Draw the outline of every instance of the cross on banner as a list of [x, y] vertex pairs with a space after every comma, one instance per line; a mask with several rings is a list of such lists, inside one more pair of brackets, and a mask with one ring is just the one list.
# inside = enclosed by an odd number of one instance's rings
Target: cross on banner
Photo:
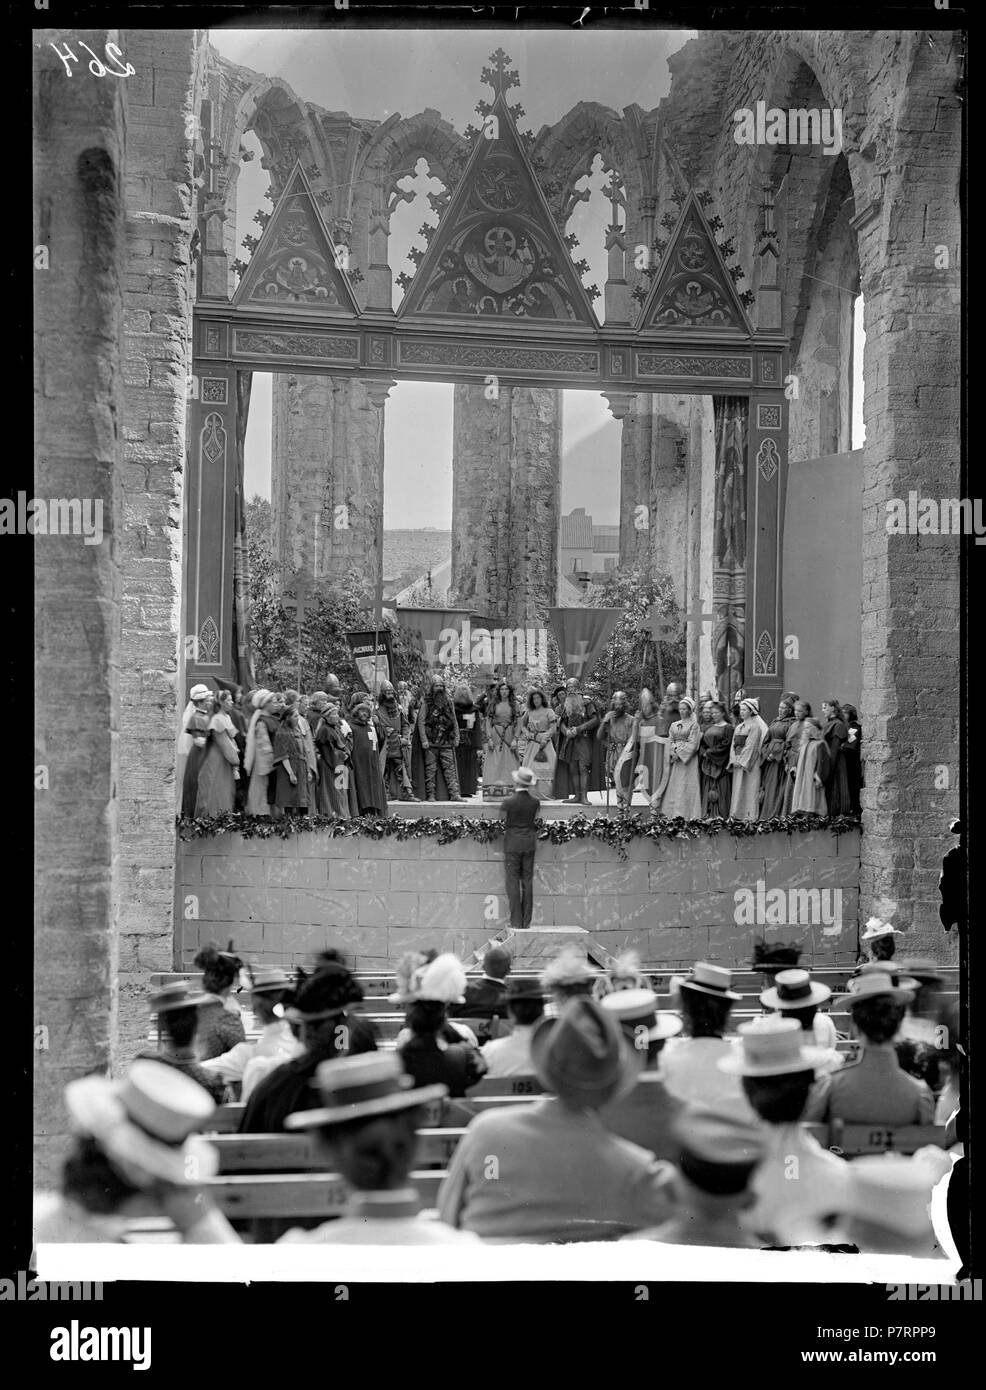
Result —
[[565, 661], [567, 666], [577, 666], [577, 676], [581, 677], [585, 665], [588, 659], [589, 643], [585, 640], [581, 640], [577, 644], [579, 650], [575, 653], [566, 653]]

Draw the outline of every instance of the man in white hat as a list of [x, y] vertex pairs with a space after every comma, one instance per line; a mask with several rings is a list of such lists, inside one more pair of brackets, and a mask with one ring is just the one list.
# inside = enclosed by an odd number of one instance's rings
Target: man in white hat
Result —
[[284, 1123], [289, 1131], [311, 1131], [326, 1157], [325, 1167], [340, 1172], [352, 1194], [343, 1216], [309, 1230], [291, 1228], [277, 1243], [312, 1243], [401, 1245], [478, 1244], [476, 1236], [432, 1219], [422, 1219], [420, 1198], [410, 1179], [424, 1106], [448, 1094], [444, 1084], [418, 1086], [403, 1072], [399, 1056], [391, 1050], [321, 1063], [312, 1084], [321, 1092], [322, 1106], [289, 1115]]
[[839, 1119], [845, 1122], [892, 1126], [933, 1124], [935, 1105], [934, 1096], [926, 1083], [902, 1070], [893, 1044], [914, 994], [892, 971], [878, 968], [851, 979], [849, 993], [834, 1001], [850, 1009], [854, 1025], [864, 1041], [860, 1059], [830, 1074], [820, 1082], [809, 1103], [806, 1119], [819, 1122]]
[[531, 767], [519, 767], [510, 774], [518, 790], [500, 803], [500, 814], [504, 821], [504, 857], [507, 895], [510, 911], [510, 926], [514, 929], [526, 929], [530, 927], [533, 913], [533, 877], [537, 840], [536, 824], [541, 806], [536, 790], [536, 775]]
[[[825, 1058], [819, 1062], [819, 1070], [827, 1072], [842, 1067], [843, 1058], [834, 1045], [836, 1034], [834, 1025], [829, 1017], [818, 1012], [820, 1006], [830, 1000], [832, 991], [828, 986], [813, 980], [807, 970], [793, 969], [778, 972], [774, 978], [774, 985], [761, 993], [760, 1000], [764, 1007], [785, 1017], [794, 1018], [805, 1033], [805, 1041], [825, 1049]], [[821, 1024], [828, 1025], [823, 1033]]]
[[660, 1067], [660, 1058], [665, 1042], [681, 1032], [681, 1019], [669, 1014], [657, 1014], [657, 994], [646, 988], [612, 991], [600, 1001], [604, 1009], [616, 1019], [641, 1068], [636, 1085], [629, 1093], [610, 1102], [600, 1113], [601, 1120], [609, 1131], [648, 1150], [658, 1158], [671, 1159], [677, 1147], [671, 1129], [683, 1107], [683, 1102], [668, 1091]]
[[763, 1133], [759, 1127], [729, 1116], [697, 1108], [687, 1108], [673, 1124], [673, 1155], [677, 1170], [669, 1187], [674, 1214], [662, 1225], [625, 1236], [623, 1240], [645, 1240], [676, 1245], [702, 1245], [731, 1248], [759, 1248], [763, 1242], [743, 1225], [743, 1215], [755, 1200], [749, 1188], [751, 1177], [765, 1153]]
[[686, 1104], [722, 1111], [726, 1109], [735, 1116], [749, 1121], [752, 1117], [738, 1077], [724, 1074], [718, 1067], [719, 1060], [731, 1054], [736, 1041], [726, 1037], [732, 1006], [743, 997], [731, 989], [732, 973], [729, 969], [706, 962], [697, 962], [687, 977], [672, 977], [671, 992], [676, 996], [684, 1027], [681, 1034], [669, 1041], [662, 1057], [662, 1068], [667, 1089]]
[[475, 1117], [459, 1144], [438, 1197], [439, 1216], [450, 1225], [473, 1231], [486, 1240], [537, 1243], [605, 1240], [660, 1222], [670, 1213], [665, 1189], [674, 1170], [646, 1151], [606, 1131], [598, 1111], [635, 1085], [639, 1068], [615, 1021], [594, 999], [583, 997], [570, 1000], [559, 1018], [545, 1018], [536, 1026], [530, 1046], [534, 1070], [548, 1094], [536, 1101], [486, 1112]]
[[288, 972], [278, 967], [258, 967], [251, 971], [250, 998], [255, 1021], [261, 1025], [260, 1040], [239, 1042], [226, 1052], [202, 1062], [203, 1069], [215, 1073], [227, 1084], [241, 1086], [240, 1099], [246, 1101], [257, 1084], [277, 1066], [301, 1055], [305, 1048], [294, 1036], [285, 1015], [285, 1007], [293, 997], [294, 979]]
[[772, 1015], [739, 1026], [740, 1044], [732, 1055], [718, 1060], [721, 1071], [739, 1078], [752, 1109], [766, 1125], [766, 1153], [750, 1184], [756, 1200], [743, 1223], [761, 1238], [783, 1246], [831, 1242], [833, 1223], [849, 1209], [849, 1164], [823, 1148], [801, 1122], [822, 1050], [804, 1044], [804, 1033], [797, 1021]]
[[194, 1134], [209, 1121], [215, 1107], [207, 1092], [194, 1080], [156, 1061], [134, 1061], [127, 1075], [117, 1082], [94, 1074], [69, 1083], [65, 1090], [65, 1103], [76, 1138], [64, 1168], [60, 1192], [38, 1194], [35, 1199], [35, 1244], [122, 1242], [132, 1216], [158, 1212], [172, 1220], [185, 1243], [236, 1243], [238, 1237], [197, 1185], [218, 1171], [216, 1149]]

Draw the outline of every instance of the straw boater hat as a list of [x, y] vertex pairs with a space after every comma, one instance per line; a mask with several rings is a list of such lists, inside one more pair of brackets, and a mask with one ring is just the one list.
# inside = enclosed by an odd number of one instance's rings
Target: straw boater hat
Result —
[[797, 1020], [772, 1015], [739, 1025], [740, 1046], [734, 1049], [733, 1054], [717, 1060], [717, 1067], [728, 1074], [752, 1077], [764, 1077], [789, 1074], [815, 1069], [828, 1056], [827, 1049], [803, 1045], [804, 1033]]
[[523, 766], [516, 769], [511, 772], [511, 778], [517, 786], [523, 789], [529, 789], [535, 786], [537, 778], [532, 768]]
[[697, 962], [687, 977], [673, 976], [670, 984], [672, 993], [685, 989], [735, 1001], [741, 1000], [742, 996], [730, 989], [732, 974], [731, 970], [705, 962]]
[[94, 1138], [121, 1177], [144, 1190], [160, 1180], [183, 1185], [214, 1176], [218, 1167], [218, 1154], [210, 1143], [193, 1134], [209, 1121], [216, 1107], [205, 1087], [175, 1068], [152, 1060], [134, 1061], [127, 1075], [117, 1082], [101, 1076], [88, 1076], [67, 1084], [64, 1098], [74, 1129]]
[[443, 1084], [415, 1087], [413, 1078], [404, 1072], [399, 1054], [394, 1050], [374, 1052], [325, 1061], [318, 1066], [311, 1085], [320, 1091], [323, 1103], [321, 1107], [287, 1115], [284, 1128], [291, 1130], [307, 1129], [404, 1111], [446, 1096], [449, 1089]]
[[900, 969], [903, 974], [923, 984], [943, 981], [945, 977], [939, 965], [931, 959], [919, 958], [908, 958], [900, 963]]
[[904, 933], [893, 927], [889, 921], [885, 921], [875, 916], [869, 919], [860, 940], [865, 941], [893, 935], [904, 935]]
[[895, 977], [890, 971], [873, 971], [850, 980], [848, 992], [834, 1001], [837, 1006], [845, 1006], [851, 1010], [863, 1002], [880, 997], [885, 997], [898, 1004], [908, 1004], [914, 999], [914, 990], [903, 987], [896, 982], [901, 977]]
[[165, 985], [150, 994], [148, 1001], [151, 1013], [155, 1015], [179, 1009], [193, 1007], [201, 1007], [214, 1001], [215, 996], [204, 991], [197, 985], [185, 980], [179, 980]]
[[252, 969], [250, 973], [250, 992], [255, 994], [280, 992], [294, 988], [295, 980], [293, 975], [279, 967], [259, 966]]
[[649, 988], [612, 991], [600, 1001], [604, 1009], [615, 1018], [632, 1041], [636, 1041], [638, 1027], [645, 1028], [647, 1041], [663, 1041], [679, 1033], [683, 1026], [680, 1018], [670, 1014], [657, 1014], [658, 995]]
[[904, 972], [903, 965], [899, 965], [893, 961], [881, 961], [868, 961], [860, 966], [848, 982], [848, 988], [852, 988], [854, 980], [867, 975], [884, 975], [890, 978], [892, 984], [897, 988], [916, 992], [920, 986], [919, 981]]
[[801, 969], [792, 969], [779, 972], [775, 977], [774, 987], [766, 989], [760, 996], [760, 1001], [765, 1007], [781, 1011], [788, 1009], [798, 1009], [813, 1005], [820, 1005], [830, 999], [832, 991], [828, 986], [812, 980], [808, 971]]
[[569, 1001], [559, 1017], [541, 1019], [531, 1036], [530, 1052], [534, 1070], [545, 1089], [575, 1107], [598, 1109], [632, 1089], [637, 1082], [639, 1069], [637, 1060], [626, 1046], [615, 1020], [592, 998], [580, 996]]

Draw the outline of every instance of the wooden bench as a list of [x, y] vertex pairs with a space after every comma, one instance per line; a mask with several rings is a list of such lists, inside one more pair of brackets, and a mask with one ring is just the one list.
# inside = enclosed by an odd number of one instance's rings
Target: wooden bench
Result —
[[833, 1120], [828, 1124], [827, 1147], [848, 1158], [874, 1154], [893, 1153], [909, 1156], [924, 1146], [948, 1147], [945, 1125], [915, 1125], [894, 1127], [869, 1124], [846, 1123], [840, 1120]]
[[[326, 1159], [310, 1134], [302, 1133], [215, 1135], [209, 1141], [219, 1154], [219, 1175], [244, 1174], [275, 1174], [326, 1170]], [[421, 1167], [447, 1166], [465, 1129], [461, 1127], [420, 1128], [415, 1159]]]
[[[467, 1123], [471, 1112], [464, 1112], [461, 1107], [465, 1105], [465, 1099], [445, 1098], [430, 1102], [422, 1108], [422, 1128], [438, 1128], [449, 1125], [455, 1126]], [[243, 1102], [231, 1102], [217, 1107], [203, 1131], [206, 1135], [219, 1134], [237, 1134], [245, 1108]]]
[[[302, 1172], [287, 1174], [258, 1174], [217, 1176], [201, 1184], [203, 1190], [227, 1217], [239, 1219], [278, 1218], [310, 1218], [338, 1216], [349, 1200], [349, 1193], [340, 1175], [333, 1173]], [[417, 1189], [424, 1207], [434, 1207], [445, 1172], [441, 1170], [415, 1170], [410, 1175], [410, 1184]]]

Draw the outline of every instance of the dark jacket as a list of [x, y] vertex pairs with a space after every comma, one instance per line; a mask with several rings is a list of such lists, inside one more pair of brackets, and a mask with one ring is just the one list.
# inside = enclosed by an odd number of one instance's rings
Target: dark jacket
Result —
[[484, 976], [475, 982], [467, 985], [464, 1004], [458, 1007], [455, 1014], [456, 1018], [491, 1018], [495, 1014], [502, 1017], [506, 1015], [506, 1004], [507, 990], [506, 981], [497, 980]]
[[500, 806], [505, 819], [504, 851], [522, 851], [535, 850], [537, 843], [537, 832], [536, 825], [541, 803], [536, 797], [525, 791], [518, 791], [503, 801]]
[[[284, 1120], [288, 1114], [317, 1107], [322, 1104], [318, 1089], [310, 1084], [320, 1063], [345, 1053], [338, 1053], [331, 1047], [305, 1051], [298, 1057], [280, 1065], [258, 1084], [249, 1097], [239, 1127], [239, 1133], [276, 1133], [284, 1131]], [[348, 1055], [376, 1050], [375, 1031], [371, 1022], [353, 1015], [340, 1015], [339, 1023], [350, 1028]]]

